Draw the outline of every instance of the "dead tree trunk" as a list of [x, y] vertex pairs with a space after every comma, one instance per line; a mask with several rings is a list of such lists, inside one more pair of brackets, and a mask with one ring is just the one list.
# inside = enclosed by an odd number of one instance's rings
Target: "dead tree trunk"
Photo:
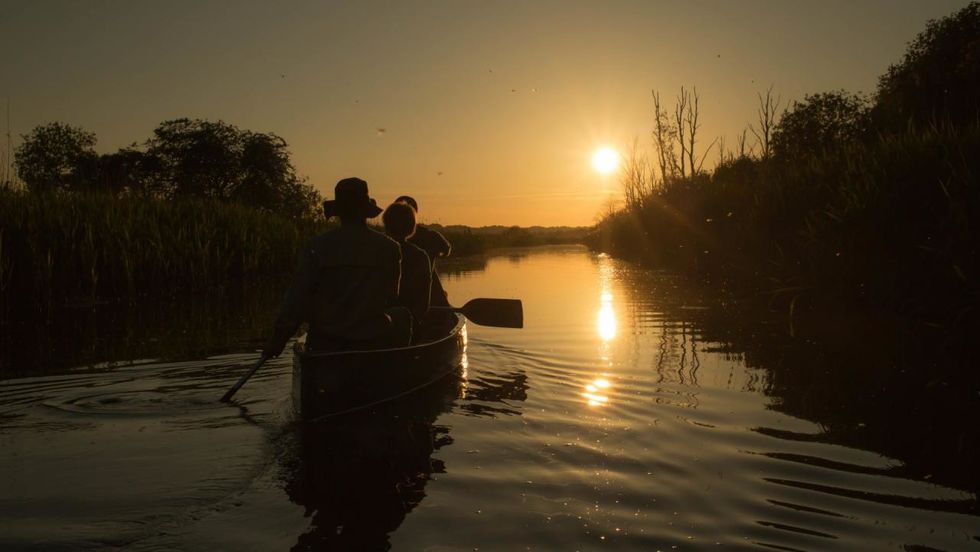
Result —
[[758, 113], [758, 122], [759, 128], [757, 129], [751, 124], [748, 129], [754, 134], [761, 150], [761, 156], [764, 160], [772, 156], [772, 135], [778, 118], [781, 114], [779, 111], [781, 104], [781, 96], [773, 97], [773, 88], [771, 85], [763, 98], [761, 93], [758, 94], [759, 105]]
[[679, 169], [674, 145], [675, 139], [675, 131], [670, 121], [669, 114], [663, 107], [661, 103], [659, 92], [652, 91], [655, 113], [653, 137], [657, 153], [657, 159], [660, 171], [661, 181], [676, 177]]
[[675, 104], [674, 119], [676, 139], [680, 147], [679, 158], [680, 162], [679, 171], [682, 178], [687, 176], [687, 147], [685, 125], [687, 120], [686, 115], [688, 109], [689, 95], [685, 88], [682, 86]]

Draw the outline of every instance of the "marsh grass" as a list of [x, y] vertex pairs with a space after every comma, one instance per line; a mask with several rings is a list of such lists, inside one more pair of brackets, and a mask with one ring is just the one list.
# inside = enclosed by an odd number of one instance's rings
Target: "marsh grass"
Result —
[[976, 280], [980, 209], [980, 127], [957, 128], [935, 125], [848, 146], [790, 162], [742, 157], [722, 163], [713, 173], [659, 183], [631, 207], [609, 214], [599, 223], [591, 240], [595, 248], [649, 263], [687, 270], [712, 278], [734, 281], [775, 297], [820, 299], [830, 297], [872, 304], [950, 324], [977, 313], [980, 296]]
[[292, 271], [299, 248], [314, 232], [313, 223], [300, 223], [243, 206], [191, 198], [165, 202], [136, 196], [119, 197], [102, 194], [34, 193], [0, 188], [0, 291], [3, 297], [3, 312], [9, 312], [13, 307], [81, 305], [112, 299], [177, 293], [204, 289], [246, 277]]

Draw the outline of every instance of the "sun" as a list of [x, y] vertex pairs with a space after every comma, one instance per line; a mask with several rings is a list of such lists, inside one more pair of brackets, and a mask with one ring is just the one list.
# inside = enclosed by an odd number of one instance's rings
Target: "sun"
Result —
[[620, 158], [618, 153], [613, 149], [609, 147], [603, 147], [596, 150], [592, 156], [592, 165], [595, 170], [602, 174], [609, 174], [615, 171], [619, 164]]

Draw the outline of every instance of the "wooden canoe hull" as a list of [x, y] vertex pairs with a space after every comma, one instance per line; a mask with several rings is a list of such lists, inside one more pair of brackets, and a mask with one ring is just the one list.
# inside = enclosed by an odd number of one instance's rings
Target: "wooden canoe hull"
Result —
[[455, 323], [447, 326], [449, 332], [433, 341], [408, 347], [376, 350], [320, 353], [305, 353], [299, 345], [294, 353], [293, 374], [293, 405], [298, 416], [304, 420], [313, 420], [364, 409], [393, 400], [436, 382], [459, 369], [465, 349], [466, 335], [465, 318], [455, 313]]

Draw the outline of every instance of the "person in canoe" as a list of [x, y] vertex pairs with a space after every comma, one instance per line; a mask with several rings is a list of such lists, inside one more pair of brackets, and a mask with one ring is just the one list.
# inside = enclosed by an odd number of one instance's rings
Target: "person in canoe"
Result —
[[416, 212], [408, 203], [397, 202], [390, 205], [384, 212], [382, 218], [386, 234], [399, 244], [401, 253], [401, 279], [398, 298], [399, 304], [409, 309], [413, 317], [415, 334], [419, 333], [420, 325], [424, 321], [430, 305], [430, 296], [432, 285], [432, 268], [429, 256], [420, 248], [408, 242], [417, 230]]
[[[432, 268], [431, 306], [449, 306], [447, 293], [444, 289], [435, 268], [436, 258], [449, 256], [451, 252], [451, 244], [441, 233], [421, 225], [417, 225], [415, 233], [407, 242], [422, 249], [429, 257]], [[396, 203], [404, 203], [410, 205], [415, 211], [417, 216], [419, 209], [417, 201], [413, 197], [404, 195], [395, 199]]]
[[368, 193], [367, 181], [357, 178], [346, 178], [336, 183], [334, 200], [324, 202], [325, 216], [339, 216], [340, 226], [314, 238], [300, 255], [299, 266], [284, 299], [274, 330], [263, 351], [264, 356], [277, 357], [302, 323], [308, 323], [307, 350], [316, 351], [351, 350], [403, 346], [411, 342], [411, 316], [407, 309], [397, 306], [399, 288], [401, 255], [399, 245], [381, 233], [368, 227], [367, 219], [376, 217], [382, 211]]

